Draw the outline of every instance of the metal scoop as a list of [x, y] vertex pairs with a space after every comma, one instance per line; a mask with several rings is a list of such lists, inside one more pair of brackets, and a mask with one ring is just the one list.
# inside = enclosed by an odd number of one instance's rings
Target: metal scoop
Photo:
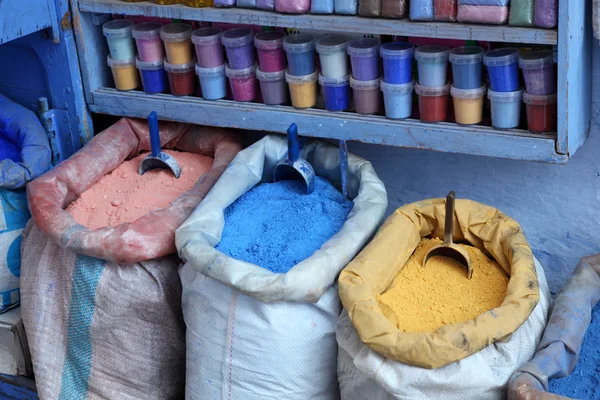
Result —
[[428, 252], [424, 258], [423, 265], [425, 267], [428, 260], [433, 257], [440, 256], [449, 257], [459, 262], [466, 270], [468, 279], [472, 279], [472, 268], [470, 262], [470, 258], [467, 252], [457, 245], [453, 243], [453, 228], [454, 212], [455, 192], [451, 191], [446, 198], [445, 230], [444, 237], [444, 243], [435, 247]]
[[150, 170], [158, 168], [165, 169], [170, 169], [176, 178], [179, 178], [181, 173], [181, 169], [175, 158], [168, 154], [161, 151], [160, 138], [157, 113], [153, 110], [148, 117], [148, 122], [151, 147], [151, 154], [145, 157], [140, 164], [138, 172], [141, 175]]
[[313, 192], [315, 185], [315, 173], [313, 167], [304, 159], [300, 158], [298, 138], [297, 125], [294, 123], [290, 125], [287, 131], [288, 141], [288, 155], [287, 159], [281, 161], [274, 167], [273, 174], [273, 178], [275, 182], [283, 180], [303, 180], [306, 186], [306, 194], [310, 194]]

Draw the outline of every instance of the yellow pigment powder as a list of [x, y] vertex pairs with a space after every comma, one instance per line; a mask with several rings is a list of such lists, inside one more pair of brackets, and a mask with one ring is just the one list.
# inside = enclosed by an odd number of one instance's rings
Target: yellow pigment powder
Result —
[[438, 256], [430, 259], [425, 269], [421, 264], [427, 252], [435, 246], [443, 242], [439, 239], [422, 239], [412, 256], [396, 277], [387, 291], [377, 297], [378, 303], [384, 314], [403, 332], [431, 332], [443, 326], [471, 320], [483, 313], [501, 305], [505, 295], [509, 279], [503, 269], [493, 260], [489, 258], [478, 248], [466, 245], [461, 245], [469, 254], [473, 271], [472, 279], [467, 279], [466, 270], [461, 264], [451, 258]]

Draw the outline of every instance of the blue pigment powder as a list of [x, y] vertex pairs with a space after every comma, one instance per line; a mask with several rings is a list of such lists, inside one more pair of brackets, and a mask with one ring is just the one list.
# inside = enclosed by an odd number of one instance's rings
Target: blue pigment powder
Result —
[[20, 150], [19, 146], [14, 143], [4, 136], [0, 130], [0, 161], [7, 159], [17, 162], [21, 162], [20, 154]]
[[566, 377], [549, 381], [549, 392], [558, 394], [576, 399], [595, 400], [600, 399], [600, 303], [598, 303], [592, 311], [592, 319], [585, 336], [576, 367], [570, 375]]
[[305, 186], [303, 182], [290, 180], [273, 183], [265, 183], [255, 187], [240, 198], [225, 210], [225, 225], [221, 240], [216, 249], [233, 258], [255, 264], [276, 273], [285, 273], [299, 262], [309, 257], [341, 229], [353, 205], [351, 201], [343, 201], [343, 195], [325, 178], [316, 177], [315, 190], [309, 195], [305, 194]]

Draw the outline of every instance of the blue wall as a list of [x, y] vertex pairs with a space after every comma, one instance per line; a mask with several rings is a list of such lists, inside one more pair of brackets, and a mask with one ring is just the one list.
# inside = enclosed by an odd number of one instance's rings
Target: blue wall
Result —
[[544, 266], [551, 289], [554, 294], [562, 285], [582, 256], [600, 252], [600, 48], [594, 39], [594, 46], [592, 124], [589, 138], [566, 165], [562, 166], [452, 154], [439, 153], [422, 150], [391, 148], [373, 145], [355, 144], [350, 145], [352, 151], [370, 160], [387, 187], [389, 203], [388, 213], [405, 204], [425, 198], [445, 196], [449, 190], [455, 190], [458, 197], [472, 199], [496, 207], [519, 222], [523, 228], [536, 256]]

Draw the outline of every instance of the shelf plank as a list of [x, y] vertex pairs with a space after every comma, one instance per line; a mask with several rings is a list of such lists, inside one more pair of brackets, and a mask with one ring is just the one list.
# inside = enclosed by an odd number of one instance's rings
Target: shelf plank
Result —
[[29, 34], [52, 26], [53, 18], [56, 18], [56, 12], [53, 2], [48, 0], [29, 0], [24, 2], [14, 1], [0, 1], [0, 44], [2, 44]]
[[183, 5], [159, 5], [148, 2], [129, 3], [118, 0], [79, 0], [80, 10], [89, 12], [182, 19], [187, 20], [281, 27], [326, 31], [353, 32], [451, 39], [495, 41], [501, 42], [557, 45], [557, 30], [550, 29], [518, 27], [436, 22], [414, 22], [404, 19], [367, 18], [341, 15], [290, 15], [252, 9], [228, 8], [194, 8]]
[[142, 92], [120, 92], [114, 89], [103, 88], [93, 92], [94, 104], [89, 106], [94, 112], [120, 116], [146, 118], [151, 111], [156, 111], [161, 119], [197, 124], [262, 131], [266, 127], [273, 132], [284, 133], [292, 122], [298, 124], [301, 135], [321, 138], [342, 139], [382, 145], [514, 159], [563, 164], [568, 160], [568, 156], [555, 153], [555, 135], [536, 135], [520, 130], [500, 131], [485, 127], [466, 127], [448, 123], [425, 124], [415, 120], [394, 121], [378, 116], [365, 116], [353, 113], [334, 113], [316, 109], [297, 110], [291, 107], [275, 106], [253, 103], [241, 103], [229, 101], [209, 101], [193, 97], [176, 97], [169, 95], [147, 95]]

